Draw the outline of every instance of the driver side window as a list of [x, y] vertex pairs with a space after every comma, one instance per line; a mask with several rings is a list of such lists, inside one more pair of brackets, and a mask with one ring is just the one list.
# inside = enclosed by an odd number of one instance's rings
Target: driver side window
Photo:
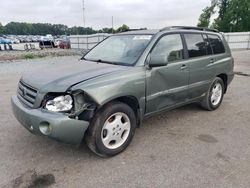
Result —
[[182, 41], [180, 34], [171, 34], [169, 35], [163, 36], [158, 42], [151, 53], [151, 55], [156, 56], [166, 56], [169, 63], [177, 61], [184, 59], [183, 51], [184, 53]]

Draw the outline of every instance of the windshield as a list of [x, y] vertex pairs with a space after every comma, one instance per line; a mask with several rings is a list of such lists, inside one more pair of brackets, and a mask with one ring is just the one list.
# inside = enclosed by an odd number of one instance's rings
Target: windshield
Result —
[[84, 56], [84, 59], [87, 60], [99, 62], [116, 64], [121, 65], [133, 65], [137, 60], [145, 49], [150, 40], [152, 36], [153, 35], [119, 35], [115, 36], [112, 36], [108, 38], [102, 42], [94, 48], [88, 53]]

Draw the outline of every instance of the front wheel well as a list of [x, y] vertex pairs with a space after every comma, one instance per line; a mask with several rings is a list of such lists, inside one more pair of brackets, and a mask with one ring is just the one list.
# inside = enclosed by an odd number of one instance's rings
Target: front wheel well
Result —
[[136, 97], [132, 96], [121, 96], [123, 97], [119, 97], [112, 100], [108, 102], [101, 106], [101, 107], [111, 102], [118, 101], [126, 104], [133, 110], [136, 117], [137, 125], [138, 126], [140, 125], [141, 119], [140, 114], [140, 110], [139, 103]]
[[217, 77], [221, 78], [223, 81], [225, 89], [224, 88], [224, 92], [225, 94], [227, 90], [228, 82], [227, 84], [228, 76], [225, 74], [220, 74], [215, 77]]

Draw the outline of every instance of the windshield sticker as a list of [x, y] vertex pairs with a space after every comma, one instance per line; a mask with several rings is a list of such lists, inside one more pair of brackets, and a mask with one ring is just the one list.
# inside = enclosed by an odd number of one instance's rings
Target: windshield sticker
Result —
[[137, 35], [139, 36], [134, 36], [133, 40], [150, 40], [152, 36], [150, 35]]

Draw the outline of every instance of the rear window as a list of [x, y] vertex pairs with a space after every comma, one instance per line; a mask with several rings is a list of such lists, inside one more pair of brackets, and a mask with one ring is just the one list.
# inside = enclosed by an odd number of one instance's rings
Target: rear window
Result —
[[201, 34], [185, 34], [185, 39], [187, 44], [188, 52], [190, 58], [194, 57], [198, 57], [207, 55], [207, 46]]
[[214, 35], [208, 35], [208, 39], [209, 41], [214, 54], [218, 54], [225, 53], [225, 48], [220, 38], [218, 37], [220, 36]]

